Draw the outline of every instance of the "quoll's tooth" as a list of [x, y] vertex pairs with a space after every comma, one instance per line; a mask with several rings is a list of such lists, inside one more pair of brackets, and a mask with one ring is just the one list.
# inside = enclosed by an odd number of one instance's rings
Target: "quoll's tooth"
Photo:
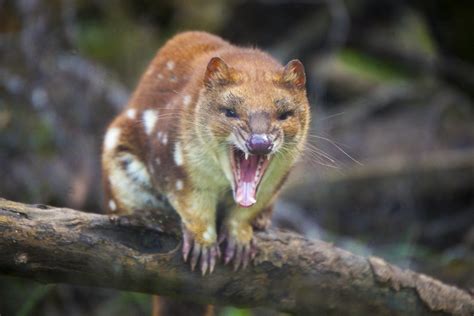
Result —
[[245, 153], [245, 160], [249, 160], [248, 159], [249, 154], [246, 152]]

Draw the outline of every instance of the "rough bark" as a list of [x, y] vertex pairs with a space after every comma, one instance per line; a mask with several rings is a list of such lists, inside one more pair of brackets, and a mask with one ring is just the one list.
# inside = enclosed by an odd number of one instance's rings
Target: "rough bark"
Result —
[[241, 306], [267, 306], [296, 314], [353, 315], [472, 315], [474, 311], [474, 300], [472, 295], [422, 274], [398, 268], [377, 257], [366, 258], [352, 254], [322, 241], [308, 240], [296, 234], [279, 231], [272, 231], [256, 234], [259, 252], [252, 267], [232, 273], [229, 267], [218, 265], [214, 274], [202, 277], [198, 272], [192, 272], [180, 257], [180, 237], [176, 215], [166, 208], [141, 218], [108, 216], [40, 205], [27, 205], [0, 199], [0, 274], [33, 279], [45, 283], [66, 283], [113, 288], [171, 296], [201, 303], [226, 304]]

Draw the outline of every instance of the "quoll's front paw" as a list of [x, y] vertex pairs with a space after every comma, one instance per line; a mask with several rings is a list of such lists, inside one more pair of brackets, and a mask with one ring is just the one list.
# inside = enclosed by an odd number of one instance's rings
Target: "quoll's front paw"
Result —
[[256, 255], [256, 250], [252, 227], [247, 224], [242, 224], [238, 225], [234, 224], [235, 225], [226, 225], [226, 227], [221, 234], [219, 239], [219, 243], [226, 242], [224, 254], [224, 261], [226, 265], [233, 260], [234, 271], [238, 270], [241, 264], [245, 270], [249, 263]]
[[203, 276], [209, 269], [209, 273], [213, 272], [217, 259], [220, 258], [220, 250], [216, 240], [215, 236], [209, 236], [209, 232], [204, 232], [203, 236], [197, 236], [189, 230], [182, 224], [183, 241], [182, 254], [185, 262], [190, 259], [191, 268], [193, 272], [198, 262]]

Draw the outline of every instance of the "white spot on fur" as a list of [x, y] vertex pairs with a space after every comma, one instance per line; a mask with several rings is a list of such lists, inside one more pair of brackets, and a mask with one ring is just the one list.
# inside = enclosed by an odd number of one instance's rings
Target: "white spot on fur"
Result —
[[156, 158], [155, 161], [158, 166], [159, 164], [160, 166], [161, 162], [160, 158]]
[[145, 186], [150, 186], [151, 184], [150, 177], [148, 172], [143, 162], [133, 155], [129, 154], [124, 154], [122, 160], [125, 166], [125, 170], [129, 177], [135, 181]]
[[166, 66], [169, 70], [173, 70], [175, 66], [175, 62], [173, 60], [169, 60], [166, 64]]
[[177, 166], [181, 166], [183, 163], [183, 155], [182, 151], [181, 144], [180, 142], [176, 142], [175, 146], [174, 155], [174, 160]]
[[158, 133], [157, 131], [157, 138], [163, 145], [167, 145], [168, 141], [168, 137], [167, 133], [159, 131]]
[[131, 119], [135, 119], [136, 117], [136, 110], [134, 109], [128, 109], [126, 112], [127, 117]]
[[116, 157], [114, 157], [108, 171], [109, 171], [109, 179], [114, 196], [120, 199], [120, 204], [124, 206], [127, 209], [137, 209], [141, 208], [145, 209], [154, 207], [159, 205], [159, 201], [153, 193], [150, 177], [144, 164], [135, 156], [129, 153], [124, 153]]
[[176, 188], [176, 190], [180, 191], [182, 190], [184, 185], [182, 180], [177, 180], [175, 184]]
[[145, 129], [145, 131], [149, 136], [153, 130], [158, 119], [158, 112], [154, 110], [145, 110], [143, 114], [143, 121]]
[[109, 200], [109, 201], [108, 205], [110, 210], [112, 211], [116, 211], [117, 207], [115, 202], [113, 200]]
[[161, 80], [165, 77], [160, 73], [157, 75], [157, 77], [160, 81]]
[[185, 95], [183, 98], [183, 104], [186, 108], [191, 102], [191, 96], [189, 95]]
[[213, 228], [209, 226], [205, 232], [204, 231], [203, 238], [207, 241], [211, 241], [215, 239], [216, 235], [216, 234]]
[[119, 140], [121, 131], [120, 128], [109, 128], [105, 136], [104, 142], [104, 146], [106, 150], [110, 150], [114, 149], [117, 144]]

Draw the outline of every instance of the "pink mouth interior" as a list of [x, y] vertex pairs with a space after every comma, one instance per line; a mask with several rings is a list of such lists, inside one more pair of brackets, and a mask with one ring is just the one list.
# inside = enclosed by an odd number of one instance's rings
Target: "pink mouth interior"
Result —
[[248, 155], [247, 160], [243, 151], [232, 147], [231, 154], [231, 158], [235, 184], [234, 189], [234, 199], [241, 207], [249, 207], [256, 203], [256, 196], [259, 184], [268, 165], [269, 161], [265, 155]]

